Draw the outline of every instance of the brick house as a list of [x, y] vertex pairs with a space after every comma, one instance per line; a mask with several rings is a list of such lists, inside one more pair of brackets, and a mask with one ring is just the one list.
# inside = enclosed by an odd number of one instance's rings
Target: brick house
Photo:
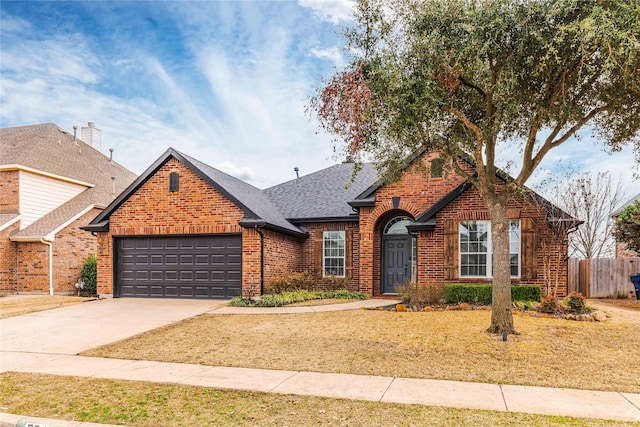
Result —
[[90, 144], [100, 145], [101, 133], [92, 123], [81, 129], [87, 143], [62, 130], [53, 123], [0, 129], [0, 293], [74, 293], [83, 262], [89, 254], [96, 252], [97, 238], [79, 228], [92, 219], [135, 179], [134, 174], [102, 154]]
[[[313, 272], [320, 287], [327, 276], [345, 277], [351, 290], [359, 290], [374, 296], [395, 293], [395, 285], [406, 281], [450, 283], [491, 283], [491, 226], [488, 213], [476, 190], [457, 175], [443, 171], [438, 156], [423, 153], [413, 159], [404, 170], [399, 182], [381, 183], [373, 166], [365, 163], [352, 182], [353, 163], [343, 163], [261, 190], [170, 148], [84, 229], [98, 234], [98, 293], [121, 297], [158, 297], [223, 298], [241, 294], [251, 296], [259, 295], [275, 275], [297, 271]], [[549, 244], [550, 224], [553, 210], [527, 196], [512, 201], [510, 207], [512, 255], [511, 269], [513, 284], [542, 284], [547, 252], [566, 254], [566, 243]], [[558, 296], [566, 295], [566, 262], [562, 256], [563, 262], [553, 267], [561, 279]], [[472, 162], [459, 159], [460, 165], [473, 172]]]

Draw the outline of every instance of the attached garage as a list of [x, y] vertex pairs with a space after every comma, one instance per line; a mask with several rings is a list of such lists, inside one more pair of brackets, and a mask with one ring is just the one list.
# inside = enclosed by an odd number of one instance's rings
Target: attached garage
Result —
[[230, 298], [241, 294], [242, 282], [242, 235], [208, 235], [192, 236], [165, 236], [115, 237], [115, 283], [114, 296], [123, 297], [212, 298]]

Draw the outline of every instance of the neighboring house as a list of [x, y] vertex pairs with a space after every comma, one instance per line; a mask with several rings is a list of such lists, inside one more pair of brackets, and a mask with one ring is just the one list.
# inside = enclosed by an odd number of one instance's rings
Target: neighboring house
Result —
[[76, 291], [75, 284], [78, 280], [83, 263], [89, 254], [96, 252], [96, 237], [80, 229], [100, 212], [125, 188], [135, 179], [136, 175], [109, 159], [89, 144], [100, 144], [101, 132], [91, 123], [81, 131], [88, 144], [62, 130], [53, 123], [0, 129], [0, 293], [68, 293]]
[[[624, 242], [620, 242], [616, 241], [616, 252], [615, 257], [625, 259], [632, 258], [640, 256], [637, 252], [627, 249], [627, 244]], [[636, 201], [640, 201], [640, 193], [639, 193], [621, 207], [614, 212], [611, 216], [616, 219], [623, 210], [634, 203]]]
[[[449, 283], [491, 283], [491, 225], [488, 212], [477, 191], [456, 174], [443, 172], [436, 156], [422, 153], [411, 161], [397, 182], [381, 183], [373, 166], [366, 163], [352, 182], [353, 163], [339, 164], [267, 189], [261, 190], [170, 148], [84, 229], [98, 234], [98, 293], [121, 297], [157, 297], [224, 298], [241, 294], [246, 297], [259, 295], [275, 276], [292, 272], [306, 271], [316, 275], [320, 287], [327, 276], [345, 277], [350, 290], [360, 290], [372, 296], [396, 293], [395, 285], [407, 281]], [[514, 284], [543, 284], [545, 272], [557, 273], [560, 280], [558, 296], [566, 295], [566, 244], [551, 238], [550, 223], [557, 221], [547, 203], [534, 202], [530, 196], [512, 200], [509, 210], [511, 222], [511, 268]], [[473, 174], [473, 163], [460, 159], [460, 165]], [[548, 253], [562, 261], [550, 269]]]

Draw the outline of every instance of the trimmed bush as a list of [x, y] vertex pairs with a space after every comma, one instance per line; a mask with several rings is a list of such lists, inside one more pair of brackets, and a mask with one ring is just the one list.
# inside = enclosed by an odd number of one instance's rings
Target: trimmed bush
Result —
[[307, 272], [295, 272], [291, 273], [275, 276], [265, 287], [265, 294], [279, 294], [285, 292], [293, 292], [303, 290], [312, 290], [315, 285], [315, 280], [313, 276]]
[[[492, 304], [492, 285], [488, 284], [475, 285], [471, 284], [449, 284], [444, 286], [445, 296], [446, 303], [458, 303], [462, 302], [473, 303]], [[541, 301], [541, 286], [511, 286], [512, 301]]]
[[97, 271], [97, 259], [95, 254], [90, 253], [84, 262], [80, 275], [80, 276], [84, 283], [83, 291], [88, 293], [90, 295], [96, 295]]

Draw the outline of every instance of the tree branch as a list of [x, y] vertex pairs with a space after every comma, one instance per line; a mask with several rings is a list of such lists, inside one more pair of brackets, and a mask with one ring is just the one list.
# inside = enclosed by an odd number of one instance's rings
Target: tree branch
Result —
[[462, 84], [477, 91], [482, 97], [486, 99], [486, 93], [481, 87], [466, 80], [461, 76], [459, 76], [459, 79]]
[[559, 138], [554, 140], [562, 128], [562, 122], [558, 123], [550, 135], [546, 139], [544, 143], [535, 156], [531, 160], [530, 170], [526, 176], [524, 174], [525, 170], [523, 169], [517, 180], [519, 185], [525, 181], [533, 170], [538, 166], [549, 151], [554, 148], [559, 146], [565, 142], [594, 117], [598, 114], [609, 109], [609, 104], [604, 106], [595, 108], [584, 116], [573, 126]]

